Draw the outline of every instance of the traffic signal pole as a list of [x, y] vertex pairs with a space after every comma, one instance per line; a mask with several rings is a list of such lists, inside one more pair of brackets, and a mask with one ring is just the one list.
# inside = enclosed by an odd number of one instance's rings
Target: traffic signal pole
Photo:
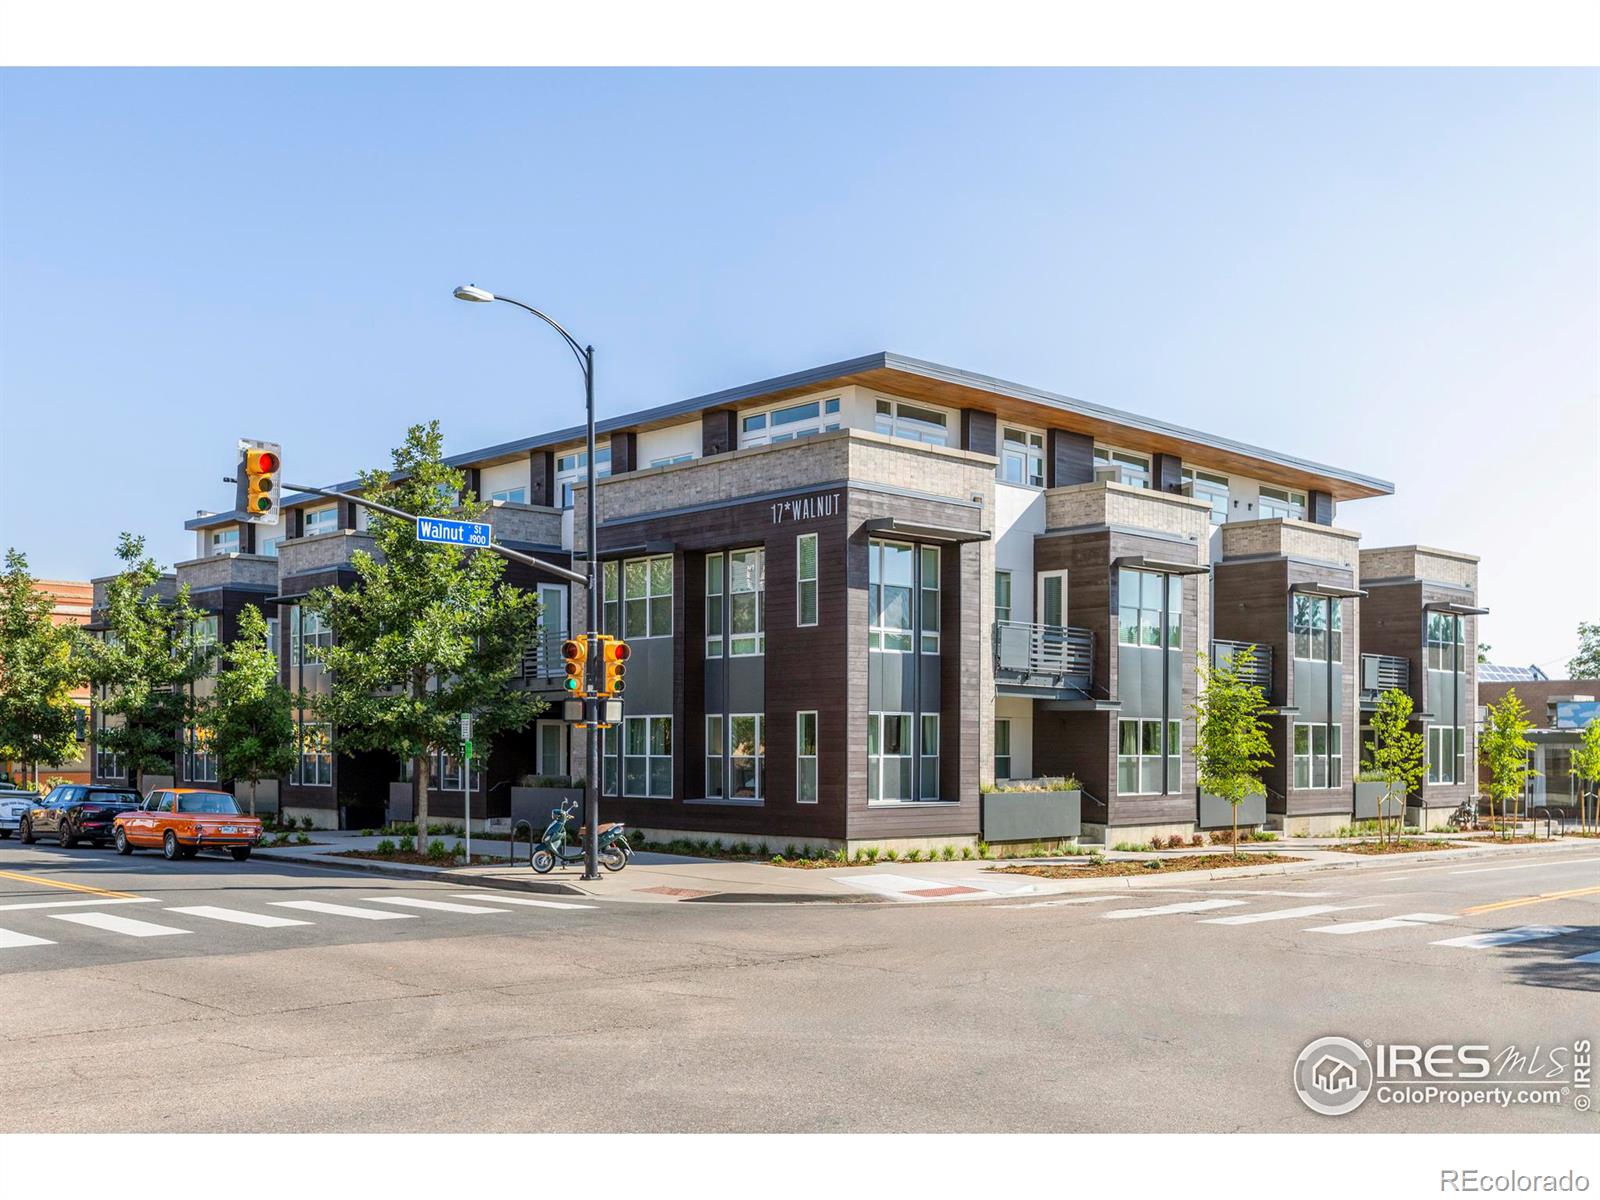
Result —
[[585, 827], [583, 880], [599, 879], [598, 848], [599, 802], [602, 730], [600, 724], [602, 701], [597, 698], [602, 689], [603, 669], [600, 636], [600, 589], [602, 578], [598, 557], [598, 530], [596, 480], [596, 445], [594, 379], [594, 353], [592, 344], [585, 347], [583, 353], [586, 391], [587, 527], [586, 543], [588, 616], [586, 669], [587, 677], [585, 707], [588, 768], [585, 783]]

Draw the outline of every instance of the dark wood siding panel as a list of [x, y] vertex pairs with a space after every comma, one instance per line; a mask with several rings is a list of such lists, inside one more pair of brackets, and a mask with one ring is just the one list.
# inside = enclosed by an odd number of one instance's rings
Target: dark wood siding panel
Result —
[[730, 409], [704, 411], [701, 416], [702, 434], [702, 455], [706, 457], [731, 451], [737, 448], [737, 413]]
[[961, 413], [961, 445], [966, 450], [989, 455], [998, 455], [997, 423], [995, 414], [984, 410], [964, 409]]
[[1047, 486], [1052, 488], [1092, 482], [1094, 477], [1093, 439], [1091, 435], [1050, 428], [1047, 434]]

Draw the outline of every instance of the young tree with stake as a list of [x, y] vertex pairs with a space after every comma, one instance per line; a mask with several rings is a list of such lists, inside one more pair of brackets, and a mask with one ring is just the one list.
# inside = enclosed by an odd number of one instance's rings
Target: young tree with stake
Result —
[[1424, 771], [1424, 737], [1410, 728], [1413, 706], [1411, 698], [1401, 690], [1391, 689], [1382, 693], [1371, 719], [1373, 735], [1372, 764], [1370, 769], [1382, 777], [1384, 792], [1380, 801], [1378, 822], [1380, 842], [1387, 840], [1386, 816], [1389, 805], [1398, 799], [1398, 824], [1403, 826], [1404, 801], [1420, 785]]
[[1534, 747], [1525, 735], [1531, 727], [1527, 712], [1514, 689], [1510, 689], [1498, 704], [1488, 704], [1479, 743], [1479, 755], [1489, 774], [1488, 788], [1491, 825], [1494, 817], [1495, 803], [1499, 800], [1502, 811], [1509, 816], [1512, 801], [1524, 794], [1528, 780], [1539, 773], [1530, 766], [1529, 753]]
[[1200, 789], [1231, 804], [1233, 822], [1232, 851], [1238, 857], [1238, 806], [1251, 796], [1266, 794], [1261, 774], [1274, 761], [1266, 718], [1268, 704], [1262, 688], [1247, 680], [1255, 657], [1253, 647], [1239, 650], [1228, 664], [1200, 664], [1202, 691], [1193, 709], [1197, 722], [1195, 751]]
[[1591, 832], [1590, 803], [1600, 785], [1600, 718], [1589, 720], [1584, 729], [1579, 742], [1572, 752], [1571, 773], [1577, 779], [1579, 799], [1580, 830], [1585, 833]]
[[255, 814], [257, 789], [262, 779], [280, 779], [292, 772], [296, 759], [292, 697], [279, 680], [278, 657], [270, 646], [267, 621], [255, 605], [245, 605], [239, 613], [237, 637], [222, 651], [223, 668], [218, 674], [206, 710], [212, 744], [216, 747], [221, 778], [250, 784], [250, 813]]

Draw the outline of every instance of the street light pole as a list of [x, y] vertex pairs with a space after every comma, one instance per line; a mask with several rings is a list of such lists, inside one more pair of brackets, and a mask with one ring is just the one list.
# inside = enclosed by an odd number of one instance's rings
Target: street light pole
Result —
[[470, 285], [456, 287], [454, 297], [467, 302], [490, 303], [499, 300], [515, 305], [544, 321], [560, 335], [577, 358], [585, 379], [587, 486], [587, 566], [588, 621], [585, 689], [591, 697], [584, 701], [584, 715], [587, 726], [588, 746], [585, 797], [584, 881], [599, 879], [598, 846], [599, 799], [602, 731], [598, 727], [604, 704], [595, 697], [602, 679], [599, 638], [601, 573], [598, 563], [598, 521], [597, 517], [594, 382], [594, 351], [592, 345], [582, 346], [558, 323], [543, 312], [523, 302]]

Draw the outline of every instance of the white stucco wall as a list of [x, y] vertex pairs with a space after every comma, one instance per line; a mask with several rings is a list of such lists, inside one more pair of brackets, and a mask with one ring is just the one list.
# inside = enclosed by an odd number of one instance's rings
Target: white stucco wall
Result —
[[531, 500], [531, 473], [527, 458], [511, 462], [487, 466], [480, 469], [479, 493], [480, 499], [488, 499], [493, 493], [520, 487], [529, 490], [524, 493]]
[[995, 570], [1012, 572], [1012, 620], [1028, 622], [1033, 620], [1035, 592], [1033, 557], [1034, 538], [1045, 531], [1045, 494], [1043, 490], [996, 482], [994, 543], [995, 547]]
[[1032, 730], [1034, 701], [1028, 698], [1000, 696], [995, 699], [995, 719], [1009, 719], [1011, 726], [1011, 779], [1025, 779], [1033, 776], [1032, 755]]
[[697, 421], [641, 432], [638, 436], [637, 458], [639, 467], [648, 467], [658, 460], [676, 457], [685, 453], [699, 458], [702, 444], [701, 424]]

